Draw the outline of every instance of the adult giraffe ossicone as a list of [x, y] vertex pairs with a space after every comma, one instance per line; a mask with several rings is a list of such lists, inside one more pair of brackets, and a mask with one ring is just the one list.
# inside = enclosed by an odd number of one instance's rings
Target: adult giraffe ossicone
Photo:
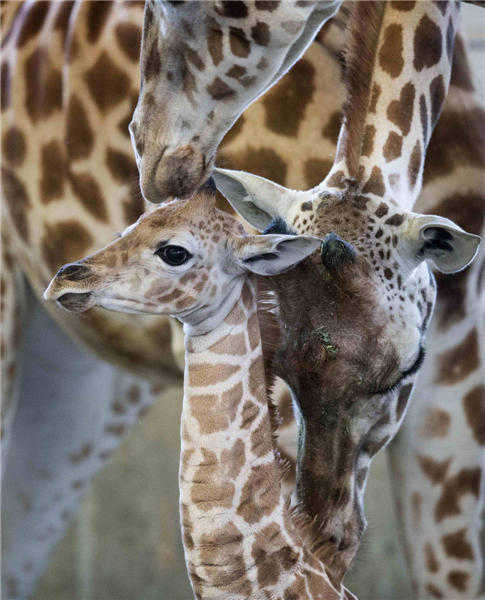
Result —
[[191, 583], [197, 599], [215, 598], [254, 599], [277, 598], [309, 600], [341, 600], [351, 597], [338, 581], [333, 583], [325, 564], [311, 551], [312, 541], [308, 531], [299, 526], [294, 512], [281, 492], [279, 467], [274, 448], [259, 325], [256, 278], [251, 274], [270, 276], [286, 272], [321, 246], [321, 240], [312, 236], [276, 235], [248, 236], [238, 220], [215, 208], [215, 189], [214, 185], [186, 201], [173, 201], [143, 217], [125, 231], [121, 238], [92, 256], [61, 268], [45, 293], [46, 299], [56, 301], [73, 312], [82, 312], [95, 305], [118, 311], [173, 315], [184, 323], [186, 358], [182, 420], [182, 450], [179, 476], [181, 513], [185, 554]]
[[[418, 369], [424, 360], [424, 338], [435, 301], [435, 281], [424, 260], [429, 259], [443, 272], [455, 272], [467, 266], [476, 255], [481, 237], [467, 233], [446, 218], [411, 213], [412, 206], [420, 191], [426, 148], [444, 102], [450, 78], [453, 43], [460, 7], [451, 3], [409, 2], [357, 3], [352, 18], [347, 64], [348, 96], [335, 164], [322, 184], [307, 192], [291, 191], [252, 174], [217, 169], [214, 177], [220, 190], [247, 221], [261, 231], [276, 233], [284, 222], [291, 232], [327, 237], [320, 256], [313, 256], [290, 272], [272, 279], [282, 337], [274, 362], [275, 371], [289, 384], [301, 416], [297, 490], [303, 509], [320, 522], [324, 541], [336, 544], [340, 566], [344, 571], [354, 556], [364, 529], [363, 492], [371, 458], [394, 437], [403, 419]], [[342, 246], [339, 261], [328, 258], [336, 243], [332, 231], [355, 246], [357, 256]]]

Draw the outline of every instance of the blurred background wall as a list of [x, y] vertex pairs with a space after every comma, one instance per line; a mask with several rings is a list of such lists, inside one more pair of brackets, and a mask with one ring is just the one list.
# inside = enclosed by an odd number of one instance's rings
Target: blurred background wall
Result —
[[[113, 456], [106, 468], [97, 476], [76, 520], [58, 547], [34, 597], [35, 600], [188, 600], [193, 597], [186, 573], [180, 536], [178, 501], [179, 426], [182, 396], [182, 387], [173, 387], [164, 392], [154, 407]], [[406, 600], [412, 596], [406, 575], [404, 560], [398, 545], [386, 454], [381, 452], [373, 462], [366, 494], [366, 513], [369, 524], [355, 565], [345, 581], [348, 587], [359, 594], [360, 600]], [[470, 52], [476, 83], [485, 102], [485, 10], [465, 4], [462, 10], [462, 19]]]

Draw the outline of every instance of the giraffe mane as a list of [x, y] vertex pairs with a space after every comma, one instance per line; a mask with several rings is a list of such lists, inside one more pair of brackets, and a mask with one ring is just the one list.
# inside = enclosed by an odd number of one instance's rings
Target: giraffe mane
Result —
[[345, 158], [350, 176], [357, 178], [364, 135], [366, 116], [370, 101], [373, 66], [376, 59], [380, 30], [385, 10], [385, 2], [366, 2], [356, 1], [354, 5], [349, 26], [347, 46], [345, 50], [345, 76], [347, 96], [343, 106], [343, 122], [346, 136], [343, 145], [343, 158]]

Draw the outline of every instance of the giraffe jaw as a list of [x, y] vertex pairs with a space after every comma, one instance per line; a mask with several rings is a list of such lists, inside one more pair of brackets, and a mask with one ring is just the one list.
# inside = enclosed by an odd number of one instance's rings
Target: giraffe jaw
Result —
[[56, 300], [59, 305], [70, 312], [79, 313], [83, 313], [94, 305], [94, 298], [92, 292], [79, 293], [75, 292], [66, 292], [59, 296]]

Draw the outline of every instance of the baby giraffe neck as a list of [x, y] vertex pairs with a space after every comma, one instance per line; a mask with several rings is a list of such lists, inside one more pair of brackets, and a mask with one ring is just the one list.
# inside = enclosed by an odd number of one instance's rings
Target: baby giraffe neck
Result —
[[181, 514], [184, 546], [189, 573], [196, 598], [264, 598], [285, 590], [299, 590], [306, 580], [301, 571], [312, 569], [312, 579], [318, 579], [319, 598], [335, 597], [335, 591], [320, 563], [305, 556], [302, 542], [291, 522], [285, 500], [281, 493], [278, 470], [273, 449], [257, 311], [256, 286], [251, 276], [245, 284], [241, 296], [223, 323], [209, 333], [199, 336], [186, 336], [186, 360], [185, 387], [182, 420], [182, 450], [180, 470]]

